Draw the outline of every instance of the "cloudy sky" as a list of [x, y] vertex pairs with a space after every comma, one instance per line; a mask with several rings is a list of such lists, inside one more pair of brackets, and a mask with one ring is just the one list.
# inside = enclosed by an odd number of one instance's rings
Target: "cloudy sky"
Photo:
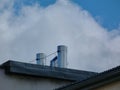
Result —
[[[120, 0], [109, 0], [109, 2], [104, 0], [83, 0], [46, 0], [0, 0], [0, 64], [8, 60], [12, 60], [25, 62], [30, 63], [35, 63], [36, 52], [44, 52], [47, 56], [51, 53], [56, 51], [58, 45], [64, 45], [68, 46], [68, 68], [72, 68], [81, 70], [98, 71], [102, 71], [120, 65], [120, 13], [119, 8]], [[56, 55], [52, 55], [54, 56], [47, 58], [47, 63], [49, 64], [50, 59]]]

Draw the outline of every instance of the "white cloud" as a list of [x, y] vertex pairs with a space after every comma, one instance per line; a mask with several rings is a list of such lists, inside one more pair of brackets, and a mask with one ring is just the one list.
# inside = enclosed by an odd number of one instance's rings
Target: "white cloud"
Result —
[[[41, 7], [37, 4], [30, 6], [23, 6], [18, 16], [15, 16], [12, 8], [8, 9], [3, 9], [4, 5], [6, 5], [6, 3], [1, 7], [0, 8], [4, 11], [0, 13], [0, 57], [1, 63], [8, 60], [9, 59], [20, 61], [28, 62], [35, 58], [35, 54], [38, 52], [44, 52], [47, 54], [56, 51], [56, 46], [62, 44], [67, 45], [68, 47], [68, 56], [69, 68], [73, 68], [96, 71], [101, 71], [115, 66], [120, 64], [120, 59], [119, 61], [120, 55], [120, 45], [119, 47], [120, 41], [120, 32], [119, 28], [115, 30], [109, 31], [104, 28], [97, 23], [94, 18], [90, 15], [88, 11], [84, 10], [76, 5], [68, 1], [64, 2], [66, 0], [60, 0], [54, 4], [44, 8]], [[9, 7], [13, 7], [11, 3]]]

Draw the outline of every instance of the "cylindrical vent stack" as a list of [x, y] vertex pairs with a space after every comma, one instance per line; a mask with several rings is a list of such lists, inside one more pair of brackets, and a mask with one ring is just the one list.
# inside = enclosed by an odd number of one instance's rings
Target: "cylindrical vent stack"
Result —
[[37, 53], [36, 56], [36, 60], [37, 64], [41, 65], [45, 65], [45, 63], [46, 57], [44, 53]]
[[59, 45], [61, 46], [58, 46], [58, 67], [65, 68], [67, 67], [67, 46], [63, 45]]

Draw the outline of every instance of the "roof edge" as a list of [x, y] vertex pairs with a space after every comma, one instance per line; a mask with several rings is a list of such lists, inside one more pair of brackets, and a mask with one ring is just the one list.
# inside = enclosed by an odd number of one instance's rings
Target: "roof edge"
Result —
[[93, 75], [97, 73], [93, 72], [90, 72], [81, 70], [77, 70], [65, 68], [61, 68], [48, 66], [44, 66], [35, 64], [26, 63], [15, 61], [10, 60], [2, 64], [3, 69], [5, 69], [6, 74], [19, 74], [32, 76], [41, 77], [45, 77], [52, 78], [61, 79], [73, 81], [77, 81], [80, 80], [80, 81], [84, 79], [88, 78], [88, 77]]
[[54, 90], [69, 90], [80, 89], [85, 88], [85, 90], [87, 86], [87, 90], [96, 88], [97, 87], [110, 83], [117, 80], [120, 80], [120, 66], [117, 66], [117, 67], [110, 69], [106, 71], [100, 73], [96, 75], [90, 77], [82, 81], [78, 81], [74, 83], [66, 85], [66, 86], [61, 87], [57, 89]]

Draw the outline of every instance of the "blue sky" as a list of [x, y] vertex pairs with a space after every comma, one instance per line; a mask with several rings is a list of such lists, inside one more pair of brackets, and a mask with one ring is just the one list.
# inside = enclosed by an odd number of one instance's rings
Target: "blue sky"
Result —
[[[89, 12], [102, 26], [109, 29], [110, 30], [116, 28], [118, 28], [120, 21], [120, 8], [119, 10], [120, 6], [120, 0], [70, 0], [75, 3], [81, 7]], [[36, 2], [40, 4], [41, 6], [46, 7], [50, 5], [55, 3], [57, 1], [55, 0], [29, 0], [31, 1], [27, 0], [23, 0], [22, 2], [24, 2], [24, 4], [29, 5], [31, 5]], [[19, 3], [15, 6], [18, 7], [19, 7], [20, 3]], [[21, 0], [17, 0], [19, 1], [21, 2]]]
[[[110, 1], [106, 0], [70, 0], [73, 2], [89, 12], [102, 26], [109, 29], [110, 30], [116, 28], [118, 28], [120, 21], [120, 0], [108, 0]], [[50, 5], [55, 3], [57, 1], [55, 0], [29, 0], [31, 1], [27, 0], [18, 0], [16, 5], [15, 6], [17, 9], [20, 8], [20, 2], [24, 3], [26, 5], [31, 5], [35, 3], [39, 3], [41, 6], [46, 7]]]
[[101, 24], [105, 27], [110, 29], [117, 28], [120, 22], [120, 0], [71, 0], [81, 6], [83, 8], [89, 11], [95, 18], [98, 17], [101, 19]]

